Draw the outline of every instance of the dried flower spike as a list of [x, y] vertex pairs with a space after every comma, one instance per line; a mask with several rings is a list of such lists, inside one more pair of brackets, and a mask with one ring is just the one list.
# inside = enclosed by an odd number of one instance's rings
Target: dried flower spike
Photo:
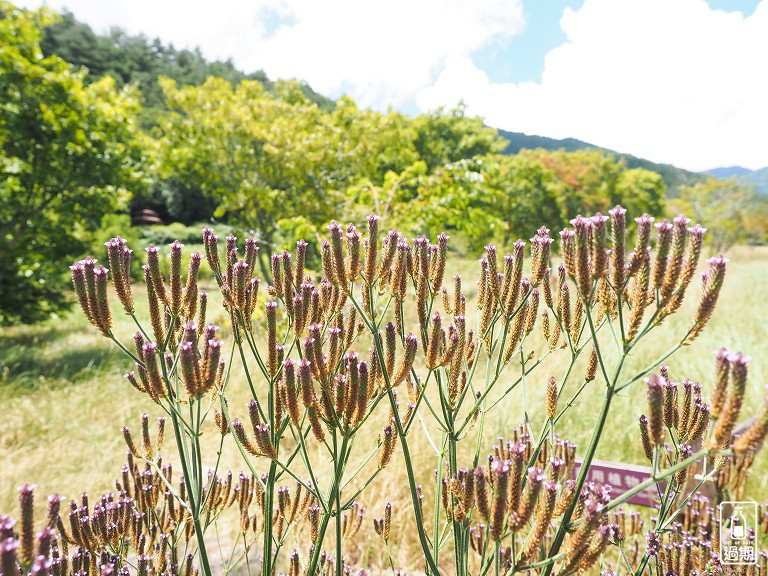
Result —
[[718, 255], [708, 260], [709, 267], [708, 271], [702, 274], [702, 281], [703, 291], [694, 320], [695, 323], [690, 333], [686, 339], [684, 344], [688, 345], [697, 337], [709, 320], [717, 303], [724, 280], [728, 259], [721, 255]]

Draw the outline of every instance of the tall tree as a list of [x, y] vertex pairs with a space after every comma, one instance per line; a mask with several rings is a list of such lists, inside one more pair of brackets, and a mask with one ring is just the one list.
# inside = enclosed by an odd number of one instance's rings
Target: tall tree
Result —
[[176, 177], [182, 184], [197, 184], [218, 202], [217, 217], [227, 215], [246, 229], [255, 232], [267, 256], [279, 241], [280, 220], [302, 215], [311, 223], [324, 222], [333, 217], [338, 201], [338, 177], [344, 167], [345, 156], [339, 132], [334, 130], [327, 120], [328, 115], [302, 93], [300, 85], [294, 82], [277, 82], [274, 95], [259, 82], [244, 81], [235, 86], [222, 79], [211, 77], [201, 86], [179, 86], [168, 77], [160, 80], [171, 112], [161, 123], [161, 176]]
[[106, 77], [86, 86], [84, 72], [74, 72], [66, 62], [56, 56], [44, 57], [40, 48], [40, 28], [53, 20], [48, 10], [23, 11], [2, 0], [0, 7], [0, 169], [3, 175], [0, 188], [0, 323], [38, 321], [67, 306], [67, 263], [83, 254], [90, 241], [90, 235], [99, 225], [103, 215], [124, 205], [131, 191], [144, 187], [141, 138], [134, 119], [140, 108], [135, 90], [116, 91], [113, 79]]
[[484, 126], [482, 118], [467, 116], [465, 106], [461, 104], [451, 109], [440, 108], [414, 118], [413, 127], [416, 132], [415, 147], [421, 159], [425, 161], [430, 171], [444, 164], [494, 152], [502, 152], [509, 143], [500, 137], [497, 130]]

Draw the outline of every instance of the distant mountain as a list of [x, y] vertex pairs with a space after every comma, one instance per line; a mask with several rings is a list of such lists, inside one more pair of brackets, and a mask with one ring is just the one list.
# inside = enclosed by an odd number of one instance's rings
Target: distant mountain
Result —
[[627, 154], [621, 153], [594, 145], [574, 138], [558, 139], [521, 133], [498, 130], [499, 134], [510, 143], [503, 153], [510, 154], [516, 154], [522, 149], [530, 149], [543, 148], [549, 150], [556, 150], [563, 149], [567, 151], [573, 151], [583, 149], [589, 149], [598, 150], [624, 160], [625, 164], [630, 168], [644, 168], [656, 172], [661, 175], [668, 189], [668, 194], [674, 197], [676, 190], [679, 186], [690, 185], [703, 180], [705, 175], [689, 171], [667, 164], [659, 164]]
[[705, 172], [717, 178], [734, 178], [746, 184], [755, 186], [755, 191], [761, 194], [768, 195], [768, 167], [756, 170], [751, 170], [738, 166], [716, 168]]
[[753, 172], [751, 170], [738, 166], [733, 166], [729, 167], [721, 167], [704, 172], [718, 178], [738, 178], [747, 176]]

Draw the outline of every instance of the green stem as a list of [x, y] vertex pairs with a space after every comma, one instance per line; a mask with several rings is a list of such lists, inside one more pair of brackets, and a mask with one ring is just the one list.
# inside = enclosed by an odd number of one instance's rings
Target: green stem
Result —
[[[400, 418], [396, 399], [386, 370], [382, 370], [385, 382], [386, 391], [388, 396], [394, 417], [395, 424], [403, 454], [409, 485], [418, 534], [427, 565], [432, 574], [436, 576], [440, 574], [438, 567], [433, 558], [428, 539], [425, 531], [421, 507], [417, 491], [414, 471], [405, 432]], [[381, 336], [365, 315], [356, 299], [350, 293], [350, 301], [358, 310], [373, 338], [378, 361], [382, 367], [386, 365]], [[370, 294], [371, 300], [374, 295]]]
[[[337, 499], [336, 495], [340, 488], [343, 472], [343, 457], [337, 461], [337, 466], [334, 472], [332, 483], [328, 497], [329, 507], [327, 511], [322, 516], [319, 528], [317, 541], [313, 543], [313, 547], [312, 552], [306, 573], [309, 576], [315, 576], [320, 555], [323, 541], [332, 513], [330, 509], [330, 503]], [[342, 439], [340, 454], [346, 453], [348, 439], [345, 435]]]
[[436, 565], [439, 564], [439, 553], [440, 549], [438, 545], [440, 528], [440, 509], [441, 487], [441, 478], [443, 466], [443, 461], [444, 453], [448, 437], [444, 432], [443, 437], [442, 447], [438, 455], [437, 468], [437, 475], [435, 487], [434, 504], [433, 539], [434, 544], [435, 543], [433, 552]]
[[269, 474], [265, 489], [264, 518], [263, 567], [262, 572], [263, 576], [272, 576], [272, 531], [273, 525], [272, 518], [272, 514], [274, 498], [275, 478], [277, 467], [276, 461], [272, 460], [270, 465]]
[[603, 508], [603, 513], [605, 513], [629, 500], [630, 498], [662, 480], [673, 475], [678, 471], [686, 467], [709, 454], [709, 450], [705, 448], [700, 450], [691, 456], [658, 475], [653, 475], [649, 478], [610, 502]]
[[342, 513], [340, 498], [341, 490], [337, 489], [335, 494], [336, 510], [336, 516], [335, 520], [336, 528], [336, 561], [335, 565], [336, 571], [336, 576], [343, 576], [342, 545], [342, 540], [343, 536], [342, 531]]
[[[603, 430], [614, 394], [614, 389], [613, 385], [609, 385], [606, 389], [604, 398], [593, 433], [581, 466], [574, 491], [574, 497], [564, 515], [553, 540], [549, 554], [556, 555], [559, 551], [564, 539], [566, 531], [579, 500], [578, 494], [580, 494], [587, 477], [590, 466], [596, 452]], [[554, 565], [550, 564], [545, 567], [543, 576], [550, 576]]]
[[171, 411], [172, 421], [180, 459], [184, 475], [184, 479], [190, 503], [190, 507], [193, 511], [192, 516], [199, 551], [202, 572], [204, 576], [212, 576], [204, 538], [203, 530], [199, 519], [200, 513], [195, 497], [195, 488], [192, 483], [192, 479], [183, 446], [178, 418], [175, 411]]

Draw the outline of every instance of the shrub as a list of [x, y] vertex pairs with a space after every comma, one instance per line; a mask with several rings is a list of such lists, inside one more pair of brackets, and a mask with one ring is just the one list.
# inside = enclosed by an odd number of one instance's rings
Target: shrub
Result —
[[[394, 569], [389, 547], [393, 532], [415, 530], [427, 573], [570, 573], [602, 567], [610, 575], [620, 566], [634, 575], [655, 567], [657, 573], [729, 572], [719, 557], [717, 501], [741, 490], [751, 459], [768, 432], [768, 410], [734, 441], [747, 379], [746, 357], [720, 351], [709, 405], [699, 384], [673, 381], [664, 362], [703, 331], [717, 303], [728, 260], [721, 256], [709, 259], [696, 312], [670, 351], [637, 372], [626, 361], [657, 326], [678, 312], [695, 276], [705, 231], [682, 217], [660, 224], [651, 250], [652, 217], [637, 217], [636, 247], [627, 255], [625, 210], [617, 206], [609, 216], [577, 217], [559, 236], [565, 262], [552, 271], [550, 231], [542, 227], [532, 239], [528, 263], [522, 240], [500, 262], [494, 245], [487, 246], [480, 265], [476, 304], [468, 302], [466, 282], [459, 276], [445, 282], [449, 237], [406, 239], [395, 230], [382, 235], [377, 216], [370, 216], [365, 240], [357, 229], [333, 223], [321, 248], [322, 278], [305, 274], [306, 243], [272, 257], [272, 284], [264, 287], [254, 275], [258, 247], [249, 237], [240, 258], [236, 237], [227, 236], [222, 255], [219, 239], [209, 227], [203, 230], [204, 255], [192, 254], [185, 278], [180, 243], [170, 244], [170, 275], [162, 274], [158, 248], [148, 247], [144, 283], [149, 306], [149, 324], [136, 319], [129, 271], [131, 252], [119, 237], [108, 244], [112, 283], [121, 306], [140, 326], [129, 346], [113, 334], [107, 270], [88, 258], [72, 266], [76, 294], [89, 321], [135, 362], [126, 379], [162, 410], [154, 440], [149, 415], [142, 416], [139, 436], [122, 428], [130, 454], [112, 495], [71, 502], [69, 513], [60, 512], [60, 499], [52, 496], [42, 531], [34, 537], [31, 486], [21, 487], [22, 524], [17, 534], [10, 519], [1, 521], [3, 573], [154, 573], [230, 572], [242, 563], [265, 574], [351, 574], [369, 488], [392, 471], [394, 458], [403, 460], [413, 522], [397, 526], [391, 503], [376, 511], [373, 526]], [[607, 486], [586, 481], [610, 412], [621, 392], [646, 378], [648, 406], [637, 436], [651, 464], [651, 478], [614, 499]], [[515, 397], [533, 379], [546, 382], [546, 409], [506, 431], [485, 461], [482, 430], [488, 413], [507, 397]], [[602, 397], [578, 473], [573, 473], [577, 449], [561, 435], [563, 415], [581, 397]], [[203, 257], [215, 276], [233, 332], [228, 352], [207, 318], [208, 296], [196, 286]], [[432, 490], [415, 465], [410, 436], [430, 430], [415, 424], [421, 418], [439, 431]], [[238, 519], [239, 535], [219, 566], [211, 561], [211, 537], [228, 513]], [[637, 515], [621, 510], [629, 497], [653, 487], [658, 506], [649, 531]], [[201, 435], [205, 427], [216, 429], [221, 441], [214, 470], [203, 470]], [[234, 444], [243, 457], [244, 473], [219, 471], [223, 443]], [[230, 402], [236, 362], [253, 397], [244, 407]], [[160, 455], [167, 426], [174, 435], [180, 472]], [[264, 307], [265, 329], [252, 322], [260, 291], [269, 295]], [[696, 493], [706, 480], [717, 484], [717, 499], [710, 503]], [[559, 377], [539, 374], [559, 356]]]
[[187, 226], [179, 222], [175, 222], [167, 225], [155, 226], [146, 226], [141, 229], [141, 235], [145, 242], [158, 245], [168, 244], [176, 240], [185, 244], [200, 244], [200, 226]]

